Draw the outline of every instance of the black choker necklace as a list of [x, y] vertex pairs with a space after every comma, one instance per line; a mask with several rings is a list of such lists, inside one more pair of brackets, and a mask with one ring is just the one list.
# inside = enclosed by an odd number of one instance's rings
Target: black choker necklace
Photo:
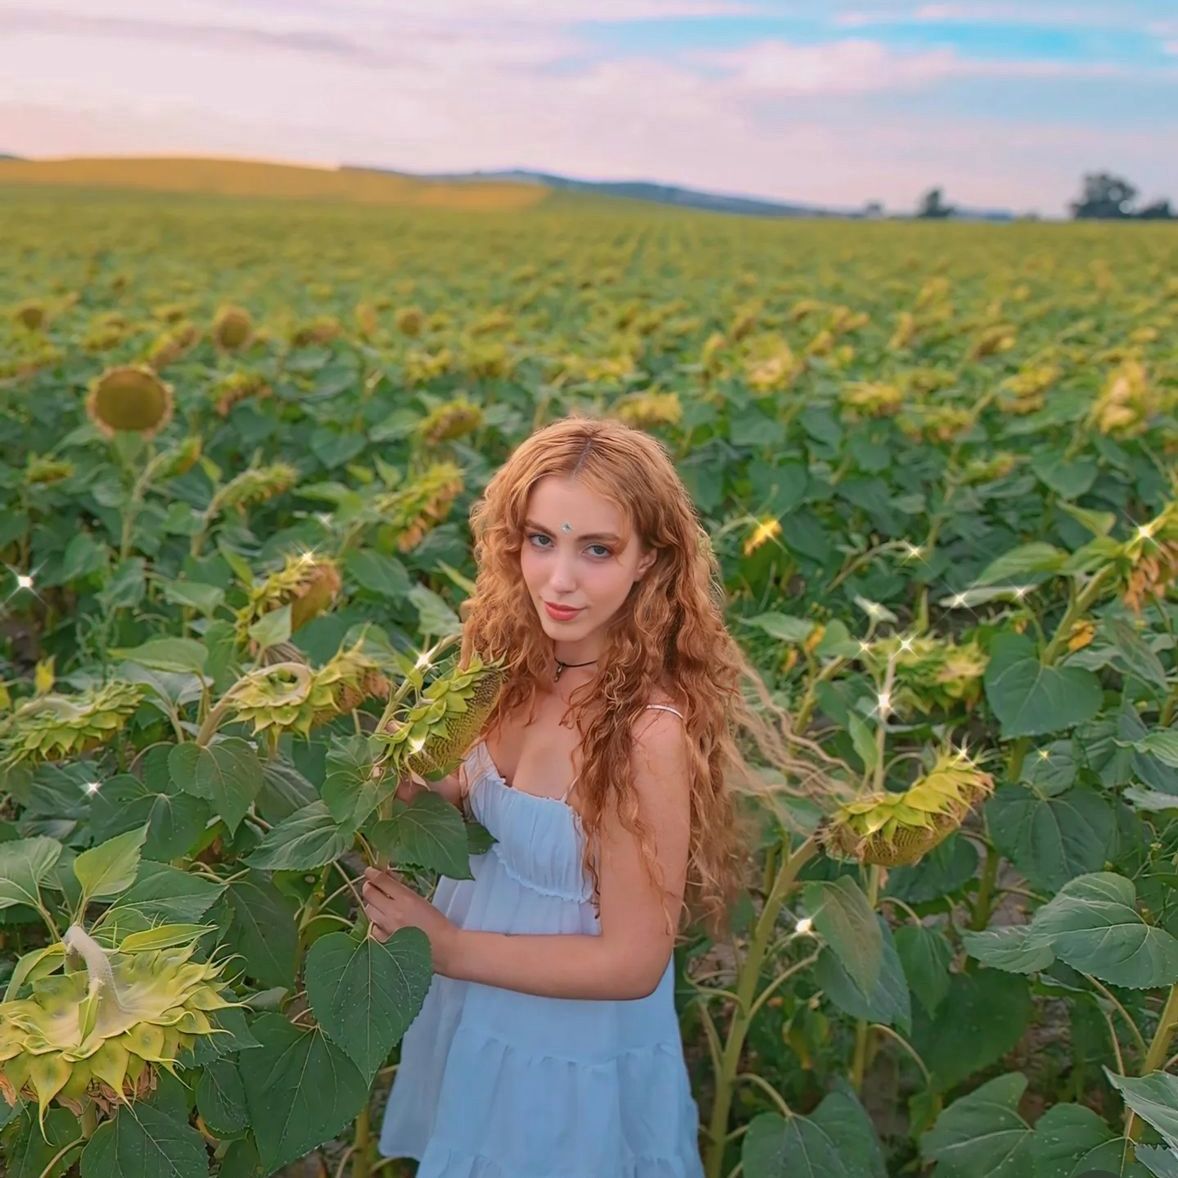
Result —
[[571, 668], [581, 667], [594, 664], [598, 660], [591, 660], [587, 662], [575, 664], [568, 664], [556, 658], [556, 671], [554, 677], [554, 683], [559, 679], [564, 669]]

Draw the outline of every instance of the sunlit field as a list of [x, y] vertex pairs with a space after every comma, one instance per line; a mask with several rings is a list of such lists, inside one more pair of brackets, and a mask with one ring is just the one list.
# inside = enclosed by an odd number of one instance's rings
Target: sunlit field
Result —
[[[452, 185], [241, 164], [116, 173], [0, 163], [0, 986], [0, 1122], [13, 1174], [268, 1176], [312, 1153], [356, 1176], [378, 1171], [373, 1134], [404, 1032], [430, 984], [428, 944], [417, 929], [367, 941], [352, 883], [376, 851], [427, 892], [439, 872], [461, 876], [488, 835], [435, 797], [394, 804], [387, 720], [433, 738], [478, 694], [450, 662], [474, 568], [466, 514], [491, 472], [533, 427], [570, 412], [615, 415], [661, 439], [693, 495], [722, 570], [731, 630], [752, 656], [783, 719], [829, 757], [835, 793], [804, 797], [795, 782], [762, 808], [758, 872], [724, 945], [693, 928], [676, 951], [678, 1002], [709, 1178], [1076, 1176], [1095, 1169], [1136, 1178], [1177, 1174], [1178, 1039], [1178, 591], [1178, 235], [1171, 225], [744, 220], [506, 185]], [[117, 987], [148, 977], [152, 996], [115, 1008], [85, 994], [105, 963]], [[74, 924], [90, 957], [61, 947]]]

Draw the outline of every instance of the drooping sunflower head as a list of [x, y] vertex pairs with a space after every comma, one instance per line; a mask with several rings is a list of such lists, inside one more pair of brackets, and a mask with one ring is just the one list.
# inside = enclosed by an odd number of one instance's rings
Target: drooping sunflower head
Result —
[[248, 637], [249, 628], [261, 617], [272, 610], [290, 605], [290, 628], [292, 632], [331, 606], [343, 586], [338, 567], [332, 559], [309, 552], [286, 556], [282, 566], [250, 589], [248, 602], [237, 612], [237, 639], [244, 645]]
[[0, 721], [0, 766], [11, 766], [24, 761], [54, 760], [74, 756], [104, 746], [116, 737], [139, 706], [147, 690], [144, 685], [113, 680], [71, 695], [47, 693], [26, 700]]
[[840, 390], [839, 397], [840, 403], [855, 416], [881, 417], [897, 413], [903, 405], [904, 399], [903, 393], [897, 385], [881, 382], [854, 381], [849, 383]]
[[147, 362], [152, 368], [159, 370], [181, 358], [198, 342], [200, 335], [198, 328], [191, 322], [183, 321], [157, 337], [147, 352]]
[[834, 857], [890, 867], [913, 864], [960, 826], [974, 804], [993, 790], [993, 778], [978, 767], [963, 750], [942, 751], [930, 771], [902, 793], [877, 792], [841, 805], [819, 828], [818, 838], [826, 853]]
[[387, 699], [392, 686], [378, 663], [364, 652], [362, 638], [349, 649], [342, 649], [315, 673], [316, 684], [321, 688], [327, 687], [331, 693], [331, 706], [313, 715], [313, 724], [322, 723], [355, 709], [367, 698]]
[[783, 337], [766, 337], [765, 342], [758, 344], [752, 351], [745, 365], [745, 379], [750, 388], [760, 395], [782, 391], [790, 385], [805, 367]]
[[1144, 364], [1134, 356], [1127, 356], [1109, 375], [1102, 391], [1093, 401], [1088, 414], [1088, 423], [1094, 425], [1101, 433], [1116, 437], [1134, 437], [1144, 432], [1148, 426], [1149, 419], [1161, 406], [1160, 394], [1150, 379]]
[[238, 474], [218, 492], [217, 499], [222, 508], [233, 508], [243, 511], [246, 506], [271, 499], [287, 491], [298, 481], [298, 471], [292, 464], [279, 462], [260, 467], [250, 467]]
[[473, 433], [483, 425], [484, 417], [482, 408], [463, 397], [458, 397], [435, 407], [418, 425], [418, 436], [431, 445], [438, 445]]
[[290, 343], [295, 346], [304, 346], [329, 343], [343, 335], [343, 327], [336, 317], [329, 315], [320, 315], [307, 322], [297, 325], [290, 334]]
[[272, 389], [265, 377], [255, 372], [240, 371], [229, 374], [216, 383], [212, 391], [215, 412], [224, 418], [236, 404], [249, 398], [263, 399], [272, 396]]
[[385, 715], [375, 734], [387, 747], [387, 758], [399, 773], [412, 771], [432, 781], [454, 772], [473, 741], [483, 732], [507, 677], [506, 668], [498, 662], [486, 663], [475, 654], [466, 666], [434, 680], [414, 705], [401, 717]]
[[[33, 979], [0, 1006], [0, 1094], [13, 1106], [21, 1097], [36, 1100], [43, 1134], [45, 1109], [54, 1101], [80, 1115], [89, 1101], [107, 1113], [151, 1092], [157, 1068], [174, 1072], [179, 1057], [199, 1040], [227, 1033], [215, 1023], [216, 1011], [241, 1005], [226, 995], [222, 973], [225, 963], [192, 961], [198, 939], [213, 926], [171, 925], [130, 933], [112, 950], [101, 945], [76, 923], [49, 955], [38, 949], [42, 959], [22, 972]], [[54, 957], [73, 972], [45, 972]]]
[[672, 391], [663, 393], [649, 391], [631, 395], [622, 400], [617, 407], [618, 417], [627, 424], [635, 428], [646, 429], [678, 424], [682, 417], [682, 406], [677, 393]]
[[399, 551], [406, 552], [414, 548], [435, 523], [443, 519], [463, 485], [462, 469], [452, 461], [433, 464], [402, 487], [377, 497], [376, 507], [387, 520], [395, 536], [395, 542]]
[[24, 479], [27, 484], [47, 484], [57, 482], [70, 477], [75, 473], [75, 464], [68, 460], [55, 458], [45, 455], [30, 455], [25, 468]]
[[235, 719], [252, 724], [254, 734], [268, 732], [274, 735], [289, 731], [307, 738], [312, 729], [356, 708], [367, 698], [387, 698], [391, 687], [379, 664], [365, 653], [362, 638], [349, 648], [342, 649], [318, 670], [305, 665], [297, 651], [287, 651], [283, 664], [263, 667], [251, 672], [226, 701]]
[[1121, 548], [1122, 563], [1127, 569], [1123, 579], [1122, 601], [1139, 615], [1147, 597], [1152, 597], [1160, 601], [1178, 585], [1178, 501], [1171, 501], [1157, 517], [1136, 528], [1135, 533]]

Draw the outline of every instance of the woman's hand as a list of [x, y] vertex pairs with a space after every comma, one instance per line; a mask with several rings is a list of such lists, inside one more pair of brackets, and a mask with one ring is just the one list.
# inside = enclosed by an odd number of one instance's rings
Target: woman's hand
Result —
[[425, 899], [402, 882], [393, 871], [369, 866], [365, 868], [362, 890], [363, 908], [371, 923], [371, 935], [383, 942], [401, 927], [416, 927], [425, 932], [430, 941], [433, 968], [435, 972], [446, 974], [451, 961], [460, 928]]

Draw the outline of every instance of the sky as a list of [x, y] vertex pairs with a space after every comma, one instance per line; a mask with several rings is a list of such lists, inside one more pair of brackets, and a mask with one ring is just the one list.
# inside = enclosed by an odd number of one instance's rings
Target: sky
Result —
[[739, 194], [851, 209], [878, 200], [890, 211], [908, 211], [934, 185], [951, 204], [1062, 216], [1087, 171], [1112, 170], [1138, 186], [1143, 201], [1178, 196], [1178, 0], [964, 0], [929, 4], [895, 0], [204, 0], [0, 0], [0, 151], [41, 159], [80, 155], [223, 155], [328, 165], [350, 163], [421, 172], [530, 168], [590, 179], [643, 179]]

